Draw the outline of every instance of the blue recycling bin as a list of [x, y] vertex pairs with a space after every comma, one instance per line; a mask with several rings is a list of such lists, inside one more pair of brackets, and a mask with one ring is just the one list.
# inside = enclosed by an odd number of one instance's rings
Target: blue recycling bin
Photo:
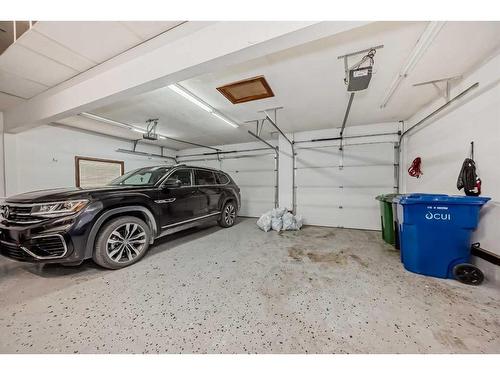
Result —
[[[395, 242], [395, 246], [396, 250], [401, 250], [400, 241], [400, 223], [398, 209], [397, 209], [399, 201], [403, 196], [408, 196], [408, 194], [397, 194], [399, 195], [395, 195], [392, 201], [393, 217], [394, 222]], [[448, 196], [445, 194], [435, 194], [419, 193], [419, 195], [438, 196]], [[401, 260], [402, 262], [402, 252], [400, 251]]]
[[470, 239], [472, 232], [478, 225], [480, 208], [491, 198], [483, 197], [461, 196], [451, 196], [440, 194], [417, 194], [402, 195], [394, 200], [397, 204], [401, 253], [401, 259], [405, 268], [409, 271], [420, 274], [442, 278], [453, 278], [453, 269], [457, 264], [468, 263], [470, 258]]

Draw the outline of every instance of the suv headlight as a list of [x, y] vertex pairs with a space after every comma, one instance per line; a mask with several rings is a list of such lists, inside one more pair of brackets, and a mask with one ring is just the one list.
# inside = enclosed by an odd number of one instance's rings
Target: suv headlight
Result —
[[46, 203], [34, 206], [32, 209], [31, 214], [36, 216], [51, 217], [59, 217], [72, 215], [77, 213], [83, 209], [87, 204], [89, 200], [73, 200], [69, 201], [50, 203]]

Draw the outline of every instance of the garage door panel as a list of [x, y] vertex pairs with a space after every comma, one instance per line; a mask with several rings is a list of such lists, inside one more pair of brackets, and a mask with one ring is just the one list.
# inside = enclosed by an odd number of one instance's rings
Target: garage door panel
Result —
[[229, 174], [240, 188], [241, 200], [241, 208], [239, 214], [240, 216], [259, 217], [262, 213], [271, 209], [274, 207], [275, 186], [275, 165], [274, 154], [265, 154], [248, 157], [229, 159], [223, 159], [222, 164], [222, 170]]
[[392, 166], [365, 166], [363, 167], [345, 167], [341, 169], [337, 167], [331, 168], [320, 168], [298, 169], [296, 173], [296, 184], [299, 186], [327, 186], [336, 187], [341, 186], [348, 187], [365, 186], [384, 187], [393, 185], [394, 173]]
[[394, 170], [392, 165], [388, 166], [376, 166], [354, 167], [346, 167], [339, 171], [344, 187], [356, 187], [360, 186], [365, 187], [380, 187], [393, 186], [394, 174]]
[[242, 198], [248, 199], [251, 198], [256, 201], [260, 200], [258, 199], [269, 201], [274, 201], [274, 187], [270, 186], [252, 186], [240, 185], [240, 191]]
[[312, 168], [308, 169], [298, 169], [296, 172], [296, 186], [315, 187], [338, 187], [342, 181], [339, 172], [338, 168]]
[[296, 200], [298, 206], [320, 206], [322, 205], [335, 206], [337, 207], [342, 204], [342, 192], [340, 188], [320, 187], [315, 188], [313, 187], [299, 187], [297, 190], [297, 196]]
[[275, 182], [275, 175], [274, 171], [253, 171], [249, 172], [243, 171], [239, 171], [241, 172], [231, 174], [232, 177], [238, 185], [263, 186], [261, 185], [268, 186], [274, 186]]
[[270, 170], [274, 170], [274, 154], [268, 154], [264, 155], [248, 157], [231, 159], [223, 159], [223, 167], [229, 171], [233, 171]]
[[316, 206], [302, 206], [298, 205], [298, 214], [303, 217], [303, 223], [306, 225], [315, 225], [337, 227], [342, 226], [344, 221], [342, 211], [337, 208], [326, 207]]
[[343, 161], [344, 166], [351, 165], [371, 165], [392, 164], [394, 161], [394, 150], [393, 143], [383, 143], [379, 144], [369, 144], [348, 146], [344, 147]]
[[375, 144], [353, 145], [345, 145], [342, 156], [337, 145], [318, 148], [319, 149], [307, 148], [299, 149], [295, 165], [299, 168], [308, 167], [331, 166], [339, 166], [341, 159], [343, 166], [389, 165], [393, 163], [394, 159], [394, 152], [393, 143], [387, 142], [388, 143]]
[[258, 217], [263, 213], [270, 210], [274, 207], [274, 189], [267, 188], [242, 188], [241, 193], [241, 207], [239, 215], [243, 216], [247, 216]]
[[379, 212], [377, 208], [369, 207], [345, 207], [341, 209], [333, 207], [317, 206], [299, 207], [299, 214], [303, 216], [304, 224], [309, 225], [315, 225], [361, 229], [369, 229], [376, 230], [380, 229], [380, 223]]
[[[371, 207], [376, 204], [375, 197], [380, 194], [381, 190], [377, 188], [376, 189], [370, 188], [347, 189], [337, 188], [315, 188], [299, 187], [297, 190], [297, 206], [314, 206], [343, 207], [352, 207], [363, 208]], [[390, 192], [393, 190], [385, 190]]]
[[207, 160], [205, 161], [200, 161], [192, 162], [186, 161], [186, 165], [187, 164], [190, 166], [206, 167], [210, 168], [221, 169], [221, 166], [219, 161], [215, 160]]
[[264, 212], [271, 210], [274, 206], [274, 202], [264, 202], [252, 201], [248, 202], [242, 201], [242, 206], [239, 212], [238, 216], [249, 217], [259, 218]]
[[339, 161], [340, 154], [337, 146], [331, 148], [309, 149], [302, 149], [298, 150], [296, 158], [296, 167], [299, 168], [325, 166], [338, 165]]
[[389, 193], [393, 191], [392, 189], [385, 190], [381, 191], [381, 189], [375, 188], [360, 188], [358, 189], [349, 189], [349, 191], [342, 194], [342, 205], [346, 207], [369, 207], [378, 206], [378, 201], [374, 200], [376, 196], [381, 194], [381, 192], [385, 193]]
[[[302, 215], [306, 224], [365, 229], [380, 229], [379, 206], [375, 198], [379, 194], [392, 192], [394, 181], [394, 150], [393, 143], [386, 142], [376, 144], [346, 145], [341, 159], [339, 153], [338, 146], [326, 147], [315, 149], [298, 149], [296, 168], [296, 192], [297, 212]], [[339, 168], [341, 162], [343, 167]]]

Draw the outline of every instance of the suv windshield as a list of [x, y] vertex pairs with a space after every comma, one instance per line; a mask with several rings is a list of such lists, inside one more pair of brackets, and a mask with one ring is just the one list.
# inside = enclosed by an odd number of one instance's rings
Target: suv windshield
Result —
[[146, 167], [131, 171], [109, 183], [109, 185], [116, 186], [154, 186], [172, 167]]

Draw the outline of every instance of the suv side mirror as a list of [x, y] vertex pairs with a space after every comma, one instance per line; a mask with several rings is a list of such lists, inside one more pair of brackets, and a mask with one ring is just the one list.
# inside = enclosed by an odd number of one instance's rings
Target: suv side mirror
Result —
[[173, 178], [175, 179], [167, 179], [164, 185], [165, 188], [177, 188], [182, 186], [182, 182], [180, 180]]

